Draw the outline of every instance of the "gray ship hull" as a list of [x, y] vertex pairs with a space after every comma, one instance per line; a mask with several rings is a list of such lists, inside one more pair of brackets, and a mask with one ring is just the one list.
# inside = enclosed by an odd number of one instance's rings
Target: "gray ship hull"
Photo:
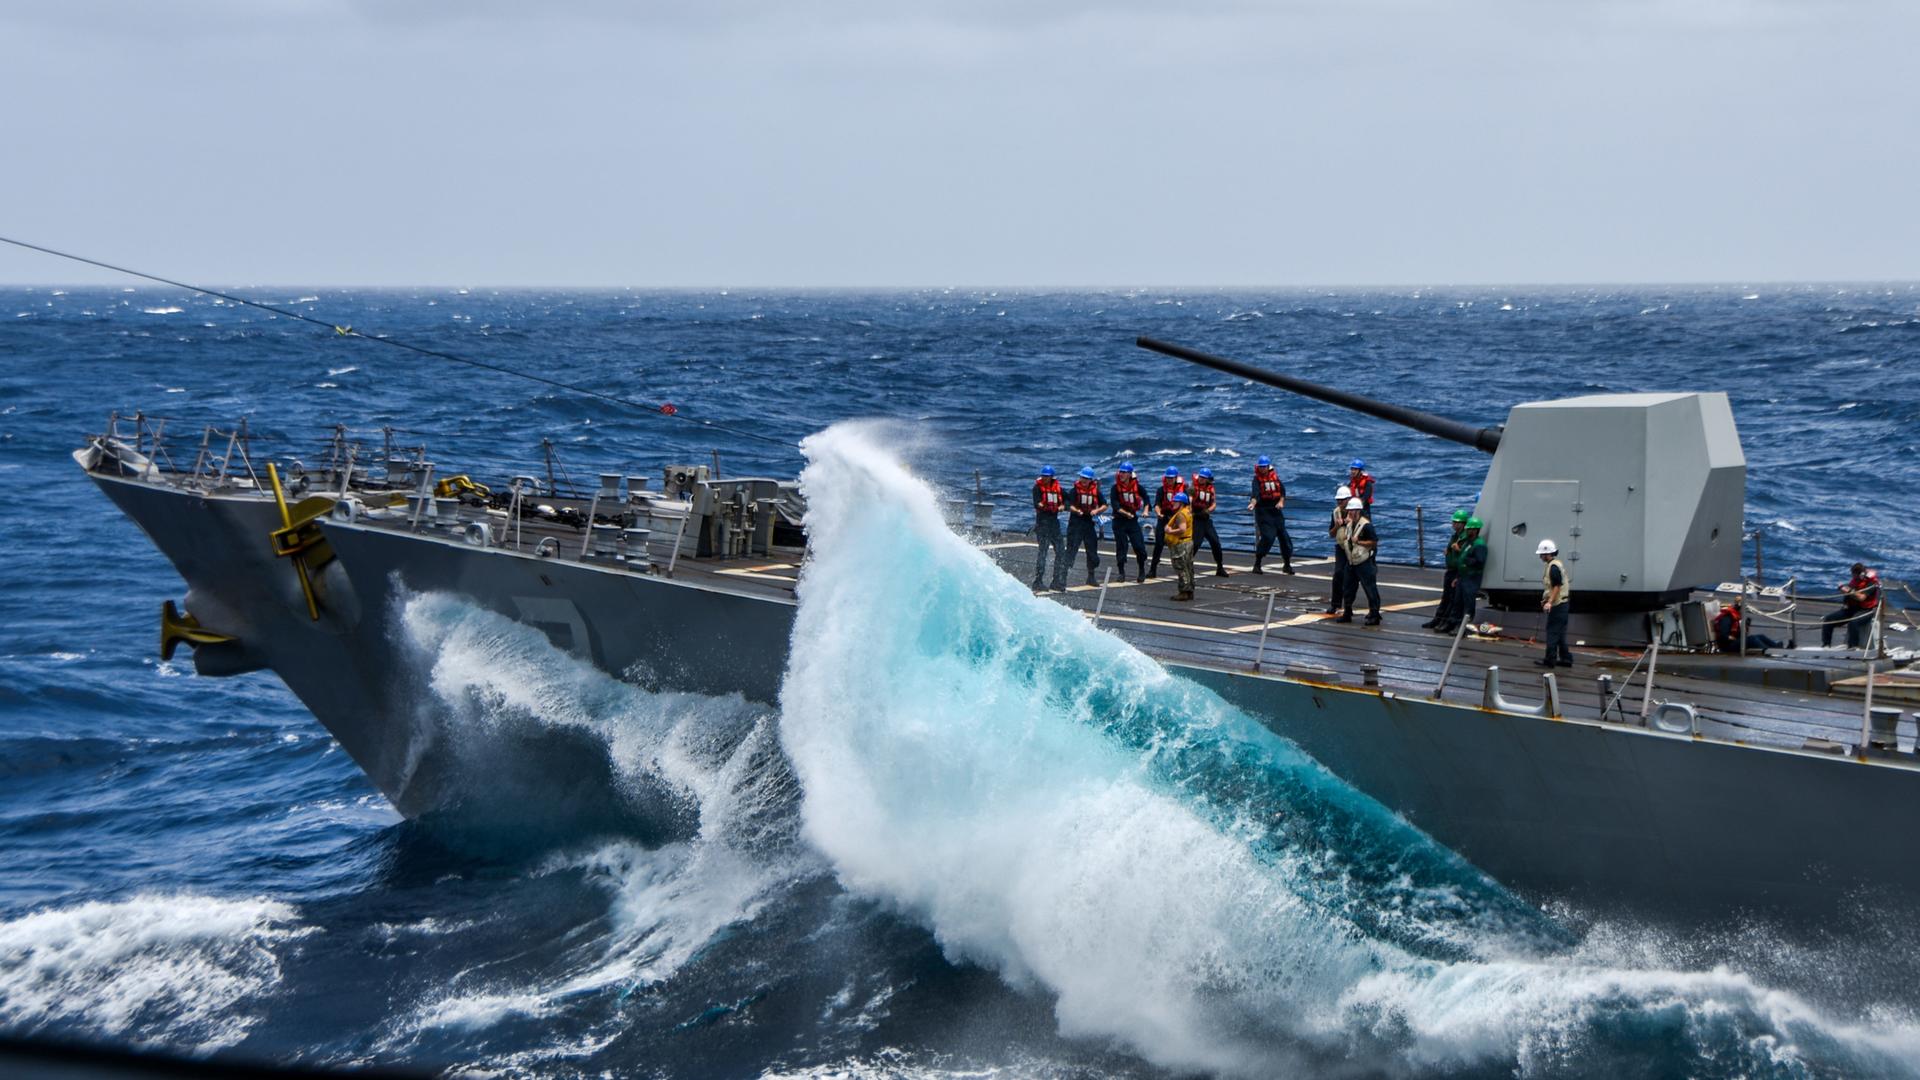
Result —
[[[1920, 816], [1920, 786], [1912, 768], [1706, 741], [1613, 724], [1549, 719], [1271, 673], [1146, 647], [1173, 671], [1202, 683], [1303, 748], [1337, 774], [1531, 900], [1567, 899], [1587, 909], [1616, 907], [1706, 923], [1748, 908], [1825, 921], [1839, 916], [1866, 891], [1904, 901], [1920, 890], [1920, 870], [1884, 830]], [[328, 521], [323, 528], [339, 560], [327, 569], [328, 615], [310, 621], [287, 565], [268, 554], [262, 537], [275, 524], [273, 504], [253, 497], [198, 497], [160, 486], [95, 474], [103, 490], [142, 527], [190, 583], [189, 606], [208, 623], [234, 628], [250, 658], [276, 672], [404, 814], [440, 809], [457, 787], [453, 755], [417, 716], [394, 632], [395, 605], [409, 591], [445, 591], [542, 631], [556, 645], [617, 676], [654, 688], [777, 700], [795, 612], [789, 587], [769, 588], [707, 572], [697, 581], [629, 572], [361, 524]], [[604, 748], [585, 741], [570, 750], [545, 749], [529, 769], [605, 769]]]

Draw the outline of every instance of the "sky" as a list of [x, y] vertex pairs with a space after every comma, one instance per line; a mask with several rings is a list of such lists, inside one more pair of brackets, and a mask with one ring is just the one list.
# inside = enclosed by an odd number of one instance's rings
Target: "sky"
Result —
[[[0, 233], [192, 280], [219, 284], [716, 287], [1285, 286], [1912, 280], [1920, 277], [1919, 3], [1909, 0], [986, 0], [652, 0], [0, 0]], [[117, 277], [0, 249], [0, 283], [120, 283]]]

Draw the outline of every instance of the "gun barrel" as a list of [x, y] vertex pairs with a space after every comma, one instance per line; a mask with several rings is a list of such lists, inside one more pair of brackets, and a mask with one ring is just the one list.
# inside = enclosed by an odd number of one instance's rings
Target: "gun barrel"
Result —
[[1490, 453], [1495, 452], [1500, 444], [1502, 429], [1478, 427], [1463, 422], [1378, 400], [1263, 369], [1235, 360], [1206, 353], [1177, 344], [1142, 336], [1136, 339], [1137, 346], [1189, 362], [1365, 414]]

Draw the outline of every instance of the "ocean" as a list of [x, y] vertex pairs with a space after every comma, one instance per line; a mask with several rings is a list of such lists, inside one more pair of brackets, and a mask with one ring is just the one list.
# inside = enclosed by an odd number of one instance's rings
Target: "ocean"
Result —
[[[1900, 581], [1920, 577], [1920, 285], [1279, 291], [875, 292], [235, 289], [329, 322], [647, 403], [642, 411], [162, 287], [0, 289], [0, 476], [15, 495], [0, 576], [0, 1032], [275, 1061], [536, 1076], [1863, 1076], [1920, 1072], [1914, 930], [1871, 918], [1809, 938], [1746, 922], [1691, 936], [1530, 907], [1221, 702], [1024, 590], [939, 525], [944, 503], [985, 491], [1003, 525], [1018, 525], [1036, 468], [1210, 466], [1230, 490], [1268, 453], [1297, 500], [1324, 501], [1357, 455], [1377, 477], [1384, 558], [1417, 558], [1416, 506], [1432, 524], [1476, 496], [1484, 454], [1135, 349], [1144, 333], [1482, 425], [1520, 401], [1608, 391], [1716, 388], [1730, 394], [1748, 458], [1747, 565], [1826, 589], [1858, 558]], [[204, 425], [246, 421], [258, 452], [314, 461], [337, 424], [383, 429], [485, 479], [554, 469], [576, 479], [718, 459], [727, 474], [807, 475], [815, 539], [781, 708], [644, 689], [584, 667], [534, 633], [443, 595], [414, 597], [400, 625], [421, 666], [422, 706], [469, 734], [479, 763], [541, 726], [575, 726], [605, 741], [606, 778], [553, 777], [553, 800], [598, 782], [635, 807], [697, 822], [686, 840], [612, 827], [564, 834], [507, 820], [400, 819], [271, 674], [204, 680], [156, 655], [155, 612], [180, 579], [67, 457], [114, 412], [161, 415], [190, 454]], [[1249, 546], [1250, 522], [1226, 519], [1228, 544]]]

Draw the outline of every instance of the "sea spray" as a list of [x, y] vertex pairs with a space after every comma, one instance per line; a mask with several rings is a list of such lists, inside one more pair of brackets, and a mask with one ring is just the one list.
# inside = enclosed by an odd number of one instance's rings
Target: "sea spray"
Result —
[[[499, 983], [479, 968], [399, 1021], [383, 1046], [404, 1051], [433, 1029], [483, 1030], [513, 1018], [542, 1020], [581, 995], [631, 992], [666, 980], [730, 925], [751, 919], [785, 884], [820, 873], [815, 855], [797, 843], [794, 807], [797, 792], [767, 710], [738, 698], [644, 691], [554, 648], [540, 632], [450, 595], [430, 593], [403, 596], [397, 622], [429, 691], [419, 704], [438, 737], [456, 745], [464, 771], [456, 780], [489, 795], [501, 762], [518, 755], [546, 761], [543, 740], [583, 737], [604, 759], [604, 773], [548, 773], [542, 795], [556, 803], [615, 801], [628, 811], [613, 827], [574, 834], [536, 861], [534, 876], [572, 874], [610, 894], [607, 930], [578, 941], [550, 979]], [[529, 818], [552, 817], [554, 808], [521, 796], [512, 807]], [[448, 813], [431, 826], [465, 835], [475, 826]], [[482, 828], [499, 829], [503, 804], [491, 797]], [[454, 805], [468, 811], [477, 800], [460, 798]]]
[[[1011, 982], [1051, 993], [1062, 1032], [1123, 1042], [1161, 1065], [1257, 1074], [1292, 1065], [1374, 1072], [1493, 1068], [1539, 1074], [1665, 1075], [1677, 1059], [1701, 1075], [1903, 1074], [1920, 1049], [1912, 1027], [1847, 1025], [1730, 970], [1695, 973], [1598, 966], [1560, 952], [1508, 896], [1254, 724], [1061, 607], [1034, 598], [944, 526], [933, 493], [881, 447], [898, 439], [846, 424], [807, 440], [810, 558], [801, 575], [793, 654], [782, 697], [782, 740], [803, 787], [803, 829], [851, 891], [881, 900], [930, 928], [952, 959], [989, 966]], [[1274, 828], [1274, 814], [1322, 822]]]

